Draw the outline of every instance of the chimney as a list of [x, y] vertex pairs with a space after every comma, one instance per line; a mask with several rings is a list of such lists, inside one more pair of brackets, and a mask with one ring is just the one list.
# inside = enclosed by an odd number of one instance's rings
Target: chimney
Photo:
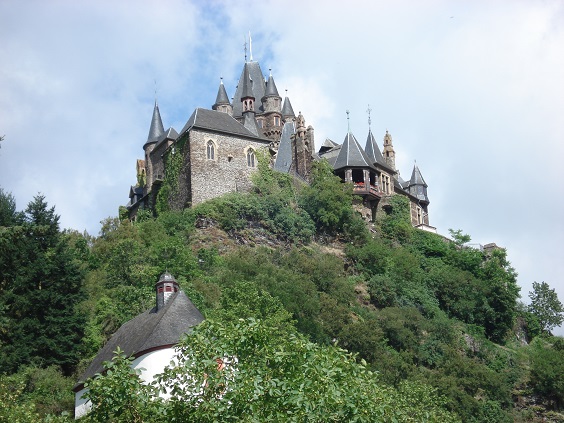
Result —
[[163, 308], [170, 297], [179, 290], [179, 286], [177, 282], [171, 274], [166, 272], [161, 275], [159, 281], [155, 284], [156, 294], [156, 306], [157, 312]]

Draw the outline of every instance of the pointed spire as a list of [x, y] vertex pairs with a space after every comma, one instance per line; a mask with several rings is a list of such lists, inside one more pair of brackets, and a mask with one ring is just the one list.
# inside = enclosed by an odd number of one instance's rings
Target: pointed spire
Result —
[[387, 167], [387, 164], [382, 155], [376, 141], [374, 136], [370, 128], [367, 138], [365, 149], [366, 154], [372, 161], [372, 163], [376, 163]]
[[248, 98], [253, 98], [254, 100], [254, 94], [252, 88], [253, 82], [251, 78], [247, 64], [245, 64], [243, 74], [243, 83], [241, 99]]
[[284, 100], [282, 110], [281, 112], [284, 119], [286, 122], [288, 119], [292, 119], [296, 117], [289, 99], [287, 95], [287, 89], [286, 92], [286, 96]]
[[271, 69], [269, 69], [270, 71], [270, 75], [267, 81], [266, 88], [265, 97], [273, 96], [280, 97], [276, 86], [272, 75]]
[[416, 163], [415, 162], [408, 188], [409, 192], [419, 200], [422, 204], [428, 204], [429, 200], [427, 194], [427, 188], [428, 186], [425, 181]]
[[147, 143], [157, 142], [160, 137], [165, 133], [164, 128], [161, 117], [158, 105], [156, 99], [155, 102], [154, 109], [153, 113], [149, 132], [146, 144]]
[[220, 84], [217, 95], [215, 104], [230, 104], [230, 103], [225, 87], [223, 83], [223, 79], [221, 76], [220, 80]]

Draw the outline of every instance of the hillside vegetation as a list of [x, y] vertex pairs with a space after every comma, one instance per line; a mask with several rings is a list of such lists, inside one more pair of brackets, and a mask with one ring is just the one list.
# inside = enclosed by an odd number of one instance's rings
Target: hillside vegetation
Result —
[[[71, 421], [74, 399], [71, 388], [98, 350], [121, 324], [154, 305], [154, 284], [165, 270], [173, 274], [189, 297], [206, 317], [206, 321], [180, 343], [178, 356], [183, 367], [168, 370], [154, 386], [142, 385], [128, 366], [128, 358], [117, 353], [106, 375], [89, 382], [90, 397], [96, 407], [84, 421], [154, 422], [161, 421], [314, 421], [491, 422], [564, 421], [564, 339], [551, 336], [546, 321], [561, 315], [557, 305], [531, 310], [520, 303], [515, 273], [501, 248], [487, 254], [463, 245], [469, 238], [460, 231], [452, 231], [453, 241], [410, 227], [407, 202], [401, 195], [392, 197], [390, 211], [368, 226], [353, 210], [352, 187], [341, 183], [324, 162], [315, 163], [312, 185], [306, 186], [272, 170], [260, 160], [253, 193], [228, 195], [182, 211], [161, 211], [157, 217], [142, 211], [135, 222], [113, 218], [104, 220], [98, 237], [60, 230], [56, 213], [40, 195], [22, 212], [18, 213], [12, 196], [0, 190], [0, 422]], [[167, 402], [159, 400], [155, 392], [171, 380], [182, 381]], [[231, 358], [233, 364], [218, 372], [216, 358]]]

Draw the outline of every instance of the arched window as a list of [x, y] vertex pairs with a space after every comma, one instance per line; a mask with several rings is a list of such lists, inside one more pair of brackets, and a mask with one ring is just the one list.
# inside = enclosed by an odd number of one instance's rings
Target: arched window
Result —
[[215, 160], [215, 147], [214, 143], [210, 140], [207, 143], [207, 159], [210, 160]]
[[255, 165], [256, 159], [254, 150], [251, 148], [250, 147], [247, 151], [247, 166], [250, 167], [255, 167]]

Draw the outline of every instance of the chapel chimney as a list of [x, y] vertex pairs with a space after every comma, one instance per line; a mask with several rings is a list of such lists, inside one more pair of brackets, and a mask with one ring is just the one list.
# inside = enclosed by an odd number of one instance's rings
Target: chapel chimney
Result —
[[171, 296], [175, 293], [179, 291], [179, 286], [177, 282], [171, 274], [166, 272], [161, 275], [159, 281], [155, 284], [156, 294], [156, 308], [157, 312], [165, 307], [166, 303]]

